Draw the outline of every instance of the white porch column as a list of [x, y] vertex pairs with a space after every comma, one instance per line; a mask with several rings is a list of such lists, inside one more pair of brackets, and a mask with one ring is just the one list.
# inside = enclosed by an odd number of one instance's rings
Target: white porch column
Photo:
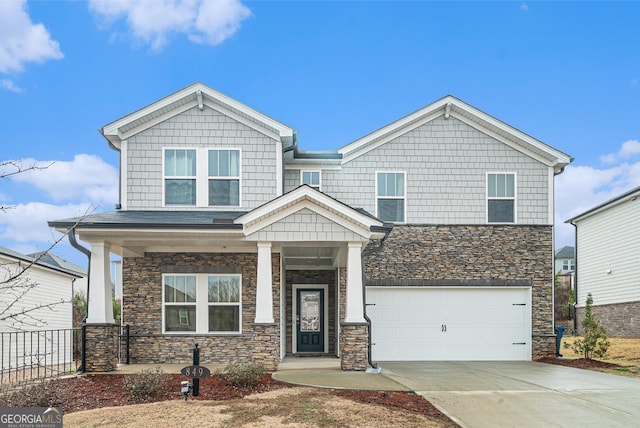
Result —
[[116, 323], [113, 315], [112, 288], [110, 270], [110, 244], [103, 242], [91, 242], [91, 256], [89, 286], [88, 317], [86, 323], [91, 324]]
[[274, 323], [273, 308], [272, 273], [271, 242], [258, 242], [257, 280], [256, 301], [256, 312], [255, 323]]
[[364, 315], [364, 307], [362, 283], [362, 268], [361, 259], [362, 243], [356, 242], [349, 242], [348, 246], [347, 269], [346, 299], [345, 322], [352, 323], [361, 323], [365, 322]]

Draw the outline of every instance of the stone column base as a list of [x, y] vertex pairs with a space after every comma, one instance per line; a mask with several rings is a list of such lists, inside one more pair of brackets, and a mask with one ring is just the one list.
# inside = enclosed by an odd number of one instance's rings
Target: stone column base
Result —
[[117, 368], [118, 360], [119, 338], [120, 326], [116, 324], [84, 324], [83, 327], [85, 334], [85, 363], [84, 372], [108, 372], [113, 371]]
[[[542, 335], [538, 336], [532, 336], [532, 360], [536, 360], [544, 358], [555, 358], [556, 352], [556, 335]], [[562, 353], [562, 349], [560, 349], [560, 353]]]
[[252, 338], [254, 350], [252, 356], [254, 365], [262, 365], [267, 371], [276, 371], [279, 361], [279, 350], [280, 336], [277, 324], [253, 324], [253, 336]]
[[368, 324], [364, 323], [342, 323], [340, 337], [341, 369], [345, 371], [365, 371], [368, 367], [367, 349], [368, 333]]

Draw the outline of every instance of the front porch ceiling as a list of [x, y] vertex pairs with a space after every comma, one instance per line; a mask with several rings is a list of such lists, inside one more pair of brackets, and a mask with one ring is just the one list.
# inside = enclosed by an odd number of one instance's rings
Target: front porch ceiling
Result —
[[282, 253], [284, 261], [285, 268], [289, 269], [302, 268], [328, 268], [336, 265], [340, 251], [340, 247], [323, 247], [317, 246], [315, 247], [286, 247], [282, 249]]

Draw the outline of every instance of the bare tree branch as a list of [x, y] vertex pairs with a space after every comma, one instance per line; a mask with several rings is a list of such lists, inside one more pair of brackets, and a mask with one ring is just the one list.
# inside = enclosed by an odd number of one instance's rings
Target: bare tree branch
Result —
[[[22, 160], [8, 160], [6, 161], [0, 161], [0, 179], [8, 179], [13, 176], [29, 171], [34, 170], [45, 170], [51, 166], [56, 162], [51, 162], [47, 164], [38, 164], [37, 162], [33, 162], [24, 166]], [[5, 212], [10, 209], [15, 208], [12, 206], [8, 206], [0, 205], [0, 211]]]

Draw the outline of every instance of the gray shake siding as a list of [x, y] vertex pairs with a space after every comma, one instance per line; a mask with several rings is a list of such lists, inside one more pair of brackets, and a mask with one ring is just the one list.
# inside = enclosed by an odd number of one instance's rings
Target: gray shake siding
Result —
[[163, 147], [180, 148], [241, 148], [242, 194], [241, 210], [249, 210], [261, 205], [277, 196], [276, 181], [276, 142], [269, 137], [206, 106], [202, 112], [195, 107], [156, 125], [130, 138], [126, 145], [126, 173], [128, 178], [126, 192], [126, 208], [130, 210], [163, 209], [174, 210], [175, 207], [163, 207]]
[[[322, 170], [322, 191], [351, 206], [362, 208], [375, 215], [375, 171], [405, 171], [407, 176], [407, 223], [452, 224], [486, 224], [486, 172], [515, 172], [517, 177], [517, 224], [549, 224], [549, 183], [548, 168], [538, 161], [490, 137], [454, 118], [445, 119], [440, 117], [409, 132], [341, 166], [341, 170]], [[288, 170], [285, 177], [285, 192], [300, 185], [299, 170]]]

